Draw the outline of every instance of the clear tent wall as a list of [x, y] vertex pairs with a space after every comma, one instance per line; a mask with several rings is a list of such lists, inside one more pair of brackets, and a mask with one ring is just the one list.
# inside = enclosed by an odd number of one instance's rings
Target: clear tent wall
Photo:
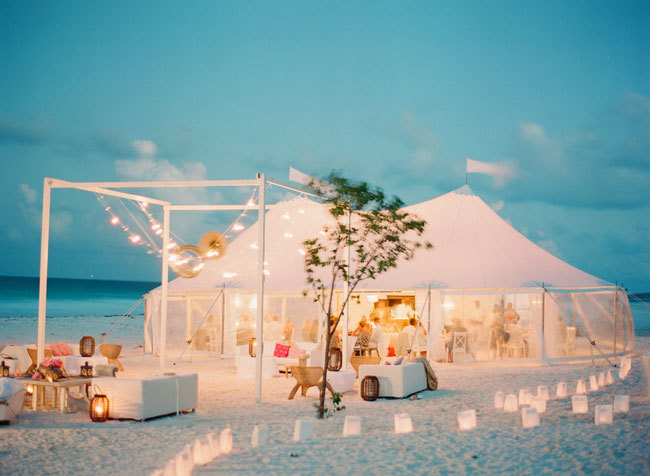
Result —
[[[454, 329], [460, 329], [467, 332], [469, 350], [475, 360], [492, 360], [518, 358], [539, 360], [584, 357], [618, 354], [632, 350], [634, 342], [634, 328], [627, 293], [619, 287], [584, 289], [532, 288], [492, 290], [438, 290], [433, 293], [431, 335], [441, 337], [453, 335]], [[502, 318], [510, 306], [514, 312], [512, 320]], [[436, 341], [430, 339], [430, 350]], [[498, 326], [499, 319], [503, 319], [503, 325]]]
[[[167, 353], [190, 352], [216, 354], [226, 356], [234, 356], [236, 346], [248, 345], [249, 340], [254, 337], [256, 328], [255, 317], [257, 306], [257, 296], [255, 290], [227, 289], [216, 288], [189, 292], [187, 290], [169, 291], [166, 329]], [[280, 292], [266, 291], [264, 299], [264, 326], [275, 320], [284, 326], [288, 319], [295, 328], [293, 339], [297, 341], [317, 342], [320, 338], [323, 320], [320, 304], [314, 301], [313, 295], [304, 296], [302, 292]], [[145, 352], [158, 355], [160, 350], [159, 346], [161, 325], [160, 304], [160, 290], [153, 290], [145, 297], [145, 323], [144, 330]]]

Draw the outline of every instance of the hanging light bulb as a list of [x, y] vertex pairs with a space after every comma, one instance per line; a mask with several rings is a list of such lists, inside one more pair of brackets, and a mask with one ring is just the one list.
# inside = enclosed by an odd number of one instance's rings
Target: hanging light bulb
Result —
[[139, 201], [140, 206], [144, 209], [146, 209], [149, 205], [149, 203], [145, 201], [141, 201], [140, 203]]
[[113, 225], [117, 225], [120, 221], [119, 217], [115, 216], [112, 216], [111, 220], [110, 218], [110, 223]]
[[285, 213], [282, 218], [288, 220], [290, 220], [290, 215], [287, 213]]
[[244, 226], [238, 222], [233, 225], [233, 230], [236, 231], [240, 231], [244, 229]]
[[177, 245], [174, 241], [170, 241], [168, 245], [167, 246], [168, 249], [171, 249], [177, 246]]
[[255, 206], [255, 202], [252, 198], [250, 199], [249, 200], [246, 205], [249, 207], [251, 207]]
[[129, 237], [129, 238], [132, 243], [136, 244], [140, 242], [141, 240], [141, 239], [140, 235], [134, 234]]
[[237, 276], [237, 273], [233, 272], [227, 272], [223, 274], [224, 279], [225, 278], [231, 278]]
[[155, 223], [155, 222], [151, 225], [151, 229], [154, 231], [161, 229], [161, 225], [159, 223]]

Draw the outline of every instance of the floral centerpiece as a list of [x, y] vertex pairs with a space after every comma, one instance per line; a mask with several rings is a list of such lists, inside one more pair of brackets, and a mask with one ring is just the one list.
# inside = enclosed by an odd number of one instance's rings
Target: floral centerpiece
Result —
[[47, 358], [41, 362], [39, 366], [34, 373], [32, 377], [33, 379], [37, 380], [41, 378], [44, 378], [50, 381], [55, 381], [60, 378], [65, 376], [65, 372], [63, 367], [63, 363], [61, 359]]

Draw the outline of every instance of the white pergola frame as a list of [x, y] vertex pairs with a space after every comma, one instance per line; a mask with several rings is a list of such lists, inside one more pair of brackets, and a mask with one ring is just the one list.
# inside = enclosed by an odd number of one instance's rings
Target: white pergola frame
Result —
[[[295, 192], [321, 198], [311, 193], [268, 179], [263, 174], [257, 174], [255, 180], [221, 180], [175, 181], [109, 182], [71, 182], [48, 177], [44, 178], [39, 283], [37, 357], [39, 363], [44, 359], [47, 292], [51, 196], [51, 189], [73, 189], [155, 204], [163, 207], [163, 229], [161, 286], [160, 367], [164, 369], [166, 365], [166, 339], [167, 305], [169, 274], [169, 265], [170, 211], [229, 211], [258, 209], [258, 256], [256, 334], [259, 349], [256, 355], [255, 376], [255, 402], [261, 403], [263, 324], [265, 231], [265, 211], [273, 206], [266, 203], [265, 189], [267, 184], [275, 185]], [[178, 205], [149, 197], [112, 190], [122, 188], [208, 188], [210, 187], [258, 187], [259, 192], [257, 208], [246, 205], [216, 205], [212, 204]]]

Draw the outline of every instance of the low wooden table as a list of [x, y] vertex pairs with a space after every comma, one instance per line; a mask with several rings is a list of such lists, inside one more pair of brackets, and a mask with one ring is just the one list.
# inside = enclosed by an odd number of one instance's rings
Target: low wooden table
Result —
[[54, 388], [53, 401], [55, 408], [58, 402], [60, 413], [65, 413], [68, 405], [69, 389], [78, 386], [80, 393], [85, 391], [85, 387], [89, 386], [92, 382], [92, 378], [63, 378], [59, 380], [51, 382], [46, 379], [35, 380], [31, 379], [19, 379], [26, 385], [32, 385], [33, 390], [32, 397], [32, 410], [37, 412], [39, 399], [43, 408], [45, 405], [45, 392], [46, 388]]
[[[288, 399], [293, 399], [298, 389], [301, 388], [301, 392], [302, 396], [306, 396], [306, 392], [310, 387], [315, 386], [322, 388], [322, 381], [320, 381], [323, 372], [323, 368], [319, 367], [291, 366], [290, 368], [292, 376], [296, 379], [296, 384], [290, 392]], [[326, 386], [330, 393], [334, 393], [333, 389], [327, 381]]]

